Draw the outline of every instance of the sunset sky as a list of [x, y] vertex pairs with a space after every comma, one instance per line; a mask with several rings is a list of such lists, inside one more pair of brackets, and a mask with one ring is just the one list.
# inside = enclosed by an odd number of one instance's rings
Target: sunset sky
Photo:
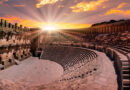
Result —
[[8, 20], [8, 22], [14, 23], [16, 22], [25, 26], [32, 27], [43, 27], [49, 24], [54, 26], [57, 28], [67, 29], [76, 28], [84, 28], [88, 27], [92, 24], [99, 22], [107, 21], [113, 19], [117, 20], [122, 19], [130, 19], [130, 0], [0, 0], [0, 18], [2, 18]]

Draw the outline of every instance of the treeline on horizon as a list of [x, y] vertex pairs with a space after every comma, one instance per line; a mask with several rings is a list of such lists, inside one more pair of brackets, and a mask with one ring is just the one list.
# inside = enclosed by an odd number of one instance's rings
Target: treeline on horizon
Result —
[[122, 19], [118, 20], [114, 20], [106, 21], [99, 23], [92, 24], [92, 28], [94, 26], [105, 24], [109, 24], [119, 22], [130, 20], [130, 19], [124, 20], [126, 19]]

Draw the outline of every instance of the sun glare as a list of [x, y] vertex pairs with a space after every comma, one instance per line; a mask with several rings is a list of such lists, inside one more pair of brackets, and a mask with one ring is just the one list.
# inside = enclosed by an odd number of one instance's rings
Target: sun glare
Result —
[[44, 30], [47, 31], [52, 31], [56, 30], [56, 27], [52, 25], [47, 25], [43, 27], [42, 28], [43, 32]]

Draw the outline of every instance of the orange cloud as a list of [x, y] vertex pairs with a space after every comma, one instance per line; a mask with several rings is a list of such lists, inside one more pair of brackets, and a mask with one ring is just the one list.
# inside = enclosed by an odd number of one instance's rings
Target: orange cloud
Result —
[[127, 4], [128, 3], [122, 3], [118, 5], [117, 8], [122, 8], [123, 6]]
[[98, 6], [103, 5], [101, 4], [105, 2], [109, 0], [96, 0], [98, 1], [94, 1], [86, 2], [84, 1], [77, 4], [69, 8], [73, 9], [72, 10], [72, 12], [84, 12], [89, 11], [96, 10]]
[[114, 14], [123, 15], [130, 15], [130, 10], [125, 10], [119, 9], [125, 6], [124, 5], [128, 4], [126, 3], [122, 3], [120, 4], [115, 8], [113, 8], [109, 10], [104, 14], [107, 15]]
[[18, 4], [20, 5], [13, 5], [13, 7], [24, 7], [26, 5], [22, 4]]
[[116, 9], [112, 9], [108, 11], [107, 10], [106, 15], [115, 14], [121, 15], [119, 14], [124, 15], [130, 15], [130, 10], [122, 10]]
[[2, 0], [1, 2], [0, 0], [0, 4], [3, 4]]
[[0, 17], [0, 19], [2, 19], [6, 20], [11, 23], [19, 22], [17, 23], [19, 23], [23, 21], [23, 20], [18, 17], [10, 16], [6, 16], [4, 17]]
[[3, 1], [8, 2], [8, 0], [5, 0]]
[[39, 0], [39, 2], [40, 3], [36, 4], [36, 8], [39, 8], [45, 5], [49, 4], [53, 4], [59, 1], [60, 0]]
[[106, 15], [115, 14], [121, 14], [125, 11], [114, 9], [112, 9], [108, 11], [107, 10]]
[[91, 26], [91, 24], [80, 24], [66, 23], [62, 22], [64, 23], [59, 22], [61, 23], [50, 23], [52, 22], [49, 23], [36, 21], [27, 19], [21, 19], [20, 17], [10, 16], [6, 16], [4, 17], [0, 17], [0, 19], [4, 19], [11, 23], [15, 23], [16, 22], [20, 25], [22, 25], [28, 27], [40, 27], [40, 28], [44, 27], [49, 24], [49, 25], [53, 25], [54, 26], [58, 29], [69, 29], [82, 28], [86, 28]]
[[125, 13], [130, 15], [130, 10], [127, 10]]

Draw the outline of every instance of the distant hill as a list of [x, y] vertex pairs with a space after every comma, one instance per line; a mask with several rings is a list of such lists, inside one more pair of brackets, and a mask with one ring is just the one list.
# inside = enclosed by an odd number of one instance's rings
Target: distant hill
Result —
[[106, 21], [99, 23], [93, 24], [92, 27], [94, 26], [106, 24], [112, 24], [113, 23], [126, 21], [130, 20], [130, 19], [126, 20], [123, 19], [119, 20], [114, 20]]

